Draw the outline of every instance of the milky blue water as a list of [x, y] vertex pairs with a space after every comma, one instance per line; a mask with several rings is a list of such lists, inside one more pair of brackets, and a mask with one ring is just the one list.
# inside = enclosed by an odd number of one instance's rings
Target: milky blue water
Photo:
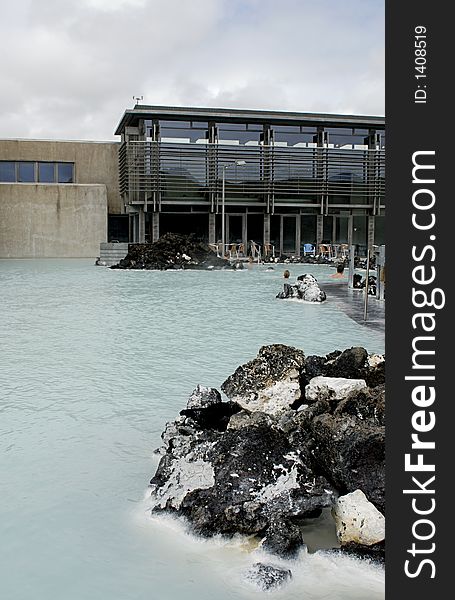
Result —
[[[95, 266], [87, 260], [0, 261], [1, 318], [0, 333], [0, 598], [7, 600], [222, 600], [258, 598], [262, 595], [242, 580], [241, 572], [258, 557], [240, 540], [203, 541], [191, 537], [172, 519], [150, 518], [145, 492], [158, 460], [152, 451], [160, 445], [160, 434], [166, 421], [174, 418], [197, 383], [216, 387], [243, 362], [253, 358], [262, 344], [289, 343], [316, 355], [361, 344], [371, 352], [384, 351], [384, 336], [352, 321], [330, 300], [321, 305], [275, 300], [275, 296], [282, 286], [282, 267], [269, 271], [259, 267], [243, 272], [167, 272], [117, 271]], [[293, 565], [294, 579], [286, 589], [266, 596], [291, 599], [368, 600], [383, 598], [384, 575], [382, 569], [344, 557], [303, 553]], [[332, 271], [325, 267], [291, 266], [291, 277], [311, 271], [323, 285]]]

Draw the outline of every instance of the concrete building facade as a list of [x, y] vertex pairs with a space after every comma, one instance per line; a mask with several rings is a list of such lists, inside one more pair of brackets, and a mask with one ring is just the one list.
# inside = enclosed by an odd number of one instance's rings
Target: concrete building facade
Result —
[[109, 219], [115, 226], [116, 219], [122, 219], [123, 203], [119, 193], [118, 176], [118, 142], [55, 141], [33, 140], [0, 140], [0, 258], [67, 257], [95, 257], [99, 255], [99, 244], [107, 240]]
[[105, 239], [107, 227], [107, 198], [105, 185], [86, 184], [72, 185], [23, 184], [19, 185], [5, 183], [0, 185], [0, 258], [43, 258], [60, 257], [64, 258], [85, 257], [96, 257], [99, 253], [100, 242]]

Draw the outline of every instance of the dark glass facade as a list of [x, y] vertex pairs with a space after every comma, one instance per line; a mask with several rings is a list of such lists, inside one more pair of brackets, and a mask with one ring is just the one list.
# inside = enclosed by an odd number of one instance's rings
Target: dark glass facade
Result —
[[[283, 253], [300, 253], [302, 243], [355, 243], [361, 246], [371, 245], [374, 235], [374, 218], [384, 215], [385, 161], [384, 118], [219, 109], [200, 109], [138, 106], [124, 115], [116, 133], [122, 136], [120, 151], [120, 190], [126, 206], [134, 218], [141, 218], [141, 211], [155, 214], [146, 218], [151, 228], [143, 227], [142, 238], [154, 239], [158, 235], [160, 214], [167, 231], [172, 227], [172, 218], [163, 216], [188, 208], [213, 216], [207, 227], [207, 239], [212, 243], [217, 236], [218, 218], [223, 204], [226, 215], [226, 228], [231, 239], [258, 239], [263, 243], [275, 243]], [[261, 224], [252, 217], [258, 210], [262, 219]]]

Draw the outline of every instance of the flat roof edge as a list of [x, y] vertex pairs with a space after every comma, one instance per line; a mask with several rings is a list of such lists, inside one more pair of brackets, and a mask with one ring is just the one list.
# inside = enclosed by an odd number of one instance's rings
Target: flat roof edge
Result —
[[42, 138], [13, 138], [3, 137], [5, 138], [0, 138], [0, 142], [33, 142], [66, 143], [76, 143], [99, 144], [119, 144], [119, 140], [96, 140], [74, 139], [64, 139], [56, 138], [58, 139]]
[[293, 121], [303, 121], [325, 123], [336, 123], [340, 124], [349, 123], [361, 125], [385, 126], [385, 117], [381, 116], [302, 112], [248, 109], [228, 108], [194, 107], [179, 107], [144, 105], [137, 105], [132, 109], [127, 109], [124, 113], [114, 135], [120, 135], [123, 129], [127, 126], [141, 118], [164, 117], [169, 116], [207, 118], [215, 120], [219, 118], [234, 119], [246, 119], [264, 121], [271, 119], [284, 122]]

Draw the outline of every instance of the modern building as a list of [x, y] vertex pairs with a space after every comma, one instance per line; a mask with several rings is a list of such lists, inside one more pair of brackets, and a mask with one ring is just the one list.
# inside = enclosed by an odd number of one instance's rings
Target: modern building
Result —
[[305, 244], [338, 243], [356, 244], [361, 252], [374, 244], [384, 244], [385, 123], [382, 117], [354, 116], [228, 109], [159, 107], [139, 105], [125, 112], [116, 130], [121, 142], [97, 142], [18, 140], [0, 140], [0, 257], [96, 257], [101, 242], [153, 241], [166, 232], [194, 233], [208, 243], [242, 244], [246, 250], [254, 243], [274, 250], [276, 254], [300, 255]]
[[[378, 117], [224, 109], [161, 107], [138, 105], [125, 112], [115, 132], [122, 137], [119, 154], [120, 192], [130, 217], [130, 239], [138, 242], [153, 241], [166, 232], [193, 232], [212, 245], [224, 238], [226, 243], [242, 243], [246, 249], [251, 241], [261, 245], [273, 246], [277, 254], [300, 255], [304, 244], [343, 243], [358, 245], [360, 251], [384, 241], [385, 141], [384, 118]], [[223, 211], [225, 215], [224, 237], [222, 223]]]

